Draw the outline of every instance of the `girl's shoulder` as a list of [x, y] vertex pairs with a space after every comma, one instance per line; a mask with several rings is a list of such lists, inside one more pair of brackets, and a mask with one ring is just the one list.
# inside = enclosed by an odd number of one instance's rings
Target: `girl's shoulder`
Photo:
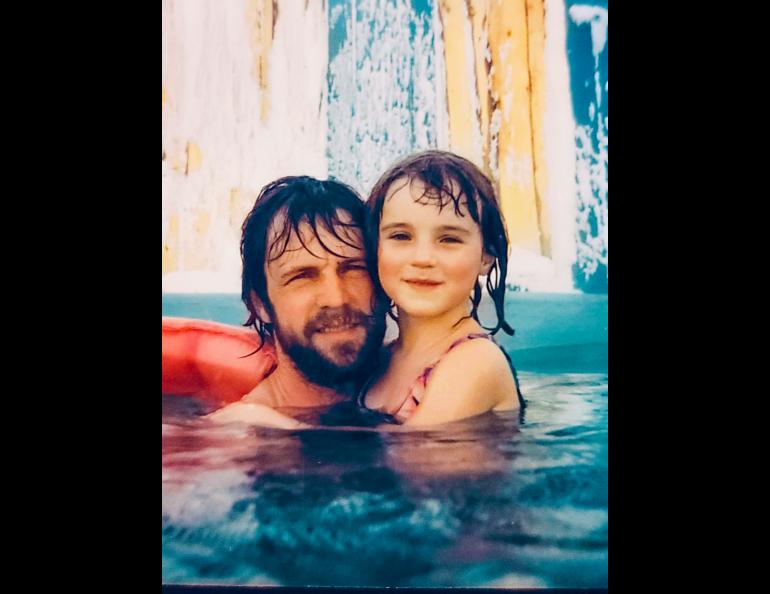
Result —
[[503, 349], [492, 336], [484, 332], [472, 332], [454, 341], [446, 352], [436, 363], [436, 367], [455, 369], [459, 372], [466, 373], [473, 373], [475, 369], [480, 373], [484, 373], [495, 368], [508, 369], [508, 359]]
[[420, 401], [408, 423], [415, 425], [443, 423], [483, 413], [493, 409], [514, 408], [517, 404], [517, 385], [507, 358], [500, 347], [487, 335], [469, 335], [455, 341], [453, 345], [435, 365], [422, 385]]
[[515, 379], [509, 359], [499, 344], [487, 333], [471, 333], [455, 341], [450, 348], [434, 365], [425, 383], [425, 395], [429, 396], [432, 392], [443, 393], [451, 392], [458, 395], [464, 393], [507, 394], [515, 391]]

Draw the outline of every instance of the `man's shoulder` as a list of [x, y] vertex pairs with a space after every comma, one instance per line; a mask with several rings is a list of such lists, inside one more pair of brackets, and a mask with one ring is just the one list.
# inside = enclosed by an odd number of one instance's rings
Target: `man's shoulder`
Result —
[[269, 376], [263, 378], [255, 387], [240, 400], [241, 402], [248, 403], [260, 404], [274, 408], [276, 404], [273, 392], [270, 386]]
[[274, 345], [271, 340], [266, 340], [258, 351], [252, 355], [259, 358], [261, 371], [258, 383], [240, 400], [243, 402], [249, 402], [257, 404], [262, 404], [272, 407], [276, 405], [271, 384], [270, 377], [274, 373], [278, 366], [278, 360]]

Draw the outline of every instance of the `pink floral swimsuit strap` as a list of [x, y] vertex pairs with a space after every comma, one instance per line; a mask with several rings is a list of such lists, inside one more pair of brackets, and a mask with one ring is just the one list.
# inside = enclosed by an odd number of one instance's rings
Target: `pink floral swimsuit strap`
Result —
[[407, 420], [415, 411], [424, 395], [429, 377], [433, 370], [445, 355], [457, 346], [469, 340], [481, 338], [494, 341], [493, 337], [486, 333], [471, 333], [458, 339], [451, 344], [446, 351], [427, 366], [411, 385], [404, 400], [395, 412], [391, 413], [398, 421], [403, 422]]

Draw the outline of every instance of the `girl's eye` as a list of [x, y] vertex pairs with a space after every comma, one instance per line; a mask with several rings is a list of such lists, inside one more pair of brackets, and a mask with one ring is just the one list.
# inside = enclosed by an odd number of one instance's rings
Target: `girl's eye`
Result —
[[441, 242], [446, 243], [462, 243], [462, 241], [460, 238], [452, 236], [445, 236], [440, 239]]
[[409, 235], [405, 233], [399, 232], [400, 233], [395, 233], [392, 234], [387, 238], [392, 239], [398, 241], [405, 241], [410, 239]]

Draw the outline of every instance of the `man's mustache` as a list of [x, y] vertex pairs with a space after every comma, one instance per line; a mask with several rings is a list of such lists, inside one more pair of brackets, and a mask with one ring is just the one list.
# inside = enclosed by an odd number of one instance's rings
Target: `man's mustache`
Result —
[[319, 332], [353, 326], [361, 326], [368, 327], [372, 325], [374, 316], [363, 313], [348, 306], [343, 306], [336, 308], [324, 308], [305, 326], [304, 331], [305, 338], [310, 339], [313, 334]]

